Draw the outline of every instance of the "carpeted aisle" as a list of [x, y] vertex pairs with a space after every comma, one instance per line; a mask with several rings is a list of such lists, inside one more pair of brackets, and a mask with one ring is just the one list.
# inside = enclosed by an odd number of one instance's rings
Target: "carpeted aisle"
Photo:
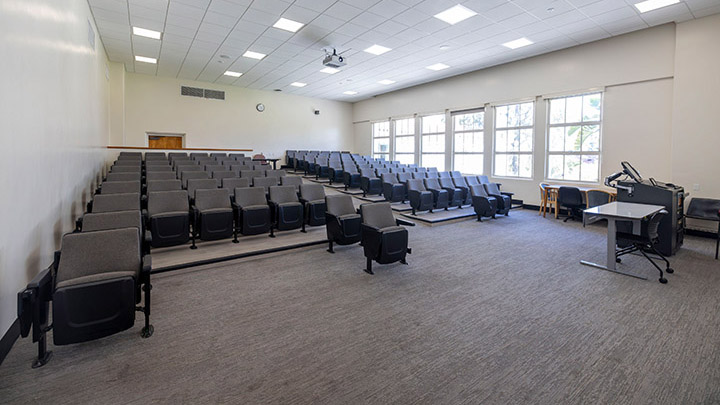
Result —
[[682, 251], [671, 259], [676, 272], [665, 286], [657, 282], [657, 272], [640, 257], [629, 257], [622, 266], [650, 277], [644, 281], [580, 265], [579, 259], [604, 260], [605, 227], [597, 224], [588, 227], [537, 216], [537, 212], [514, 210], [509, 217], [478, 223], [473, 220], [431, 227], [420, 225], [409, 229], [413, 254], [408, 257], [409, 265], [374, 265], [375, 277], [363, 273], [364, 259], [360, 246], [337, 247], [334, 256], [321, 246], [154, 276], [153, 298], [154, 337], [140, 340], [141, 317], [131, 330], [95, 342], [52, 348], [55, 358], [41, 370], [30, 369], [34, 349], [29, 340], [20, 340], [0, 368], [0, 403], [254, 403], [335, 404], [345, 403], [504, 404], [534, 403], [663, 404], [720, 403], [720, 262], [713, 260], [714, 241], [688, 237]]

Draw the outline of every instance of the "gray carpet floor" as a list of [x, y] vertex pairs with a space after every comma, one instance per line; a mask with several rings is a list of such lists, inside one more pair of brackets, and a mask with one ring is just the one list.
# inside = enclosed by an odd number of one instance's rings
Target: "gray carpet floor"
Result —
[[676, 271], [665, 286], [657, 282], [656, 271], [640, 257], [629, 257], [621, 266], [649, 276], [647, 282], [580, 265], [579, 259], [603, 260], [606, 228], [597, 224], [588, 227], [537, 216], [537, 212], [514, 210], [509, 217], [478, 223], [473, 220], [432, 227], [420, 225], [409, 229], [413, 254], [408, 257], [409, 264], [375, 265], [375, 277], [363, 273], [364, 260], [361, 247], [338, 247], [332, 256], [322, 246], [158, 275], [153, 279], [153, 338], [139, 339], [140, 319], [131, 330], [94, 342], [54, 348], [54, 359], [42, 369], [29, 368], [35, 351], [29, 340], [19, 341], [0, 368], [0, 403], [127, 403], [460, 404], [687, 404], [720, 403], [720, 261], [713, 260], [714, 241], [689, 236], [683, 249], [671, 261]]

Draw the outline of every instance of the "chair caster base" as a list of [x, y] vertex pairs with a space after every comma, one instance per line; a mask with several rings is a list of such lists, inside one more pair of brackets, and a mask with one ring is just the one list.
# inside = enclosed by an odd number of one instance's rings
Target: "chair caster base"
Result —
[[670, 268], [667, 268], [665, 271], [670, 274], [674, 273], [674, 269]]
[[48, 363], [52, 356], [53, 352], [48, 350], [42, 358], [39, 357], [34, 360], [31, 367], [34, 369], [37, 368], [41, 367]]
[[659, 280], [660, 283], [663, 284], [667, 284], [668, 280], [663, 277], [662, 276]]
[[150, 326], [144, 327], [141, 331], [141, 337], [144, 338], [148, 338], [152, 336], [154, 332], [154, 328], [153, 325], [148, 325]]

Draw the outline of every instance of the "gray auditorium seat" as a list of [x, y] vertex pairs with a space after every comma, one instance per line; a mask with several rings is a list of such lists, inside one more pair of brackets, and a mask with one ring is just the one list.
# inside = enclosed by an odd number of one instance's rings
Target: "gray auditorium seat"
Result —
[[215, 172], [228, 171], [230, 170], [228, 166], [224, 166], [221, 164], [217, 164], [217, 162], [211, 162], [213, 163], [204, 165], [204, 171], [209, 172]]
[[241, 170], [240, 173], [240, 177], [243, 178], [249, 178], [251, 179], [257, 177], [265, 177], [265, 171], [257, 170]]
[[299, 186], [303, 183], [303, 179], [299, 176], [287, 176], [283, 177], [280, 177], [280, 185], [285, 186], [291, 186], [295, 187], [296, 193], [299, 193]]
[[173, 180], [177, 179], [177, 174], [171, 171], [169, 172], [148, 172], [146, 175], [146, 180], [148, 183], [152, 181], [161, 180]]
[[112, 173], [140, 173], [142, 170], [140, 166], [118, 166], [116, 165], [111, 167], [109, 172]]
[[413, 172], [412, 174], [412, 178], [415, 179], [425, 179], [426, 177], [426, 172]]
[[264, 189], [265, 193], [269, 193], [269, 187], [278, 185], [278, 179], [274, 177], [254, 177], [252, 180], [252, 186], [262, 188]]
[[271, 212], [273, 225], [271, 228], [271, 237], [274, 237], [274, 229], [282, 231], [300, 228], [304, 231], [303, 205], [299, 201], [297, 193], [294, 186], [273, 186], [269, 188], [269, 201], [271, 208]]
[[147, 173], [168, 172], [174, 172], [171, 166], [167, 165], [150, 165], [146, 166], [146, 171]]
[[141, 193], [141, 183], [138, 179], [133, 181], [127, 181], [105, 182], [102, 184], [100, 190], [102, 194], [106, 195], [110, 194], [131, 193]]
[[267, 170], [265, 174], [267, 178], [268, 177], [273, 177], [278, 178], [278, 182], [281, 179], [279, 178], [287, 176], [287, 174], [285, 170]]
[[497, 213], [503, 215], [508, 216], [511, 208], [511, 197], [504, 194], [500, 192], [499, 186], [495, 183], [488, 183], [483, 185], [488, 195], [497, 199]]
[[372, 260], [380, 264], [387, 264], [399, 261], [404, 264], [408, 264], [405, 259], [410, 250], [408, 246], [408, 231], [394, 218], [389, 202], [385, 202], [364, 204], [359, 207], [362, 219], [361, 238], [361, 243], [367, 262], [366, 272], [372, 274]]
[[168, 158], [172, 160], [174, 158], [187, 158], [188, 156], [189, 155], [185, 152], [169, 152], [168, 154]]
[[382, 179], [378, 177], [373, 169], [361, 169], [360, 187], [363, 192], [363, 197], [365, 197], [369, 194], [374, 195], [378, 195], [382, 194], [383, 190], [383, 185]]
[[95, 195], [93, 199], [91, 212], [96, 213], [135, 210], [140, 210], [140, 193], [122, 193], [120, 194], [111, 194], [105, 195], [103, 194]]
[[449, 205], [452, 207], [461, 207], [465, 200], [465, 197], [462, 189], [456, 187], [454, 183], [450, 177], [442, 177], [438, 179], [440, 186], [444, 189], [448, 191]]
[[434, 207], [434, 202], [433, 193], [426, 189], [422, 179], [411, 179], [406, 182], [409, 203], [412, 209], [412, 214], [415, 215], [417, 211], [429, 211], [431, 214]]
[[134, 180], [140, 181], [142, 177], [140, 173], [108, 173], [106, 177], [104, 182], [125, 181], [136, 181]]
[[439, 178], [439, 173], [436, 171], [429, 171], [426, 173], [426, 177], [428, 178], [432, 178], [436, 179]]
[[191, 158], [194, 160], [199, 160], [202, 158], [207, 158], [209, 157], [208, 153], [204, 153], [194, 152], [189, 154], [190, 158]]
[[204, 240], [217, 240], [231, 237], [234, 233], [234, 219], [233, 210], [231, 204], [229, 190], [225, 189], [200, 189], [195, 192], [195, 199], [192, 207], [193, 215], [192, 249], [196, 249], [195, 240], [197, 238]]
[[481, 184], [478, 179], [477, 176], [466, 176], [465, 178], [466, 184], [467, 182], [468, 187], [475, 185], [479, 185]]
[[137, 210], [131, 210], [127, 211], [121, 211], [98, 213], [88, 213], [83, 216], [82, 227], [82, 232], [86, 232], [133, 227], [140, 229], [142, 234], [143, 227], [141, 211]]
[[[25, 338], [33, 328], [33, 341], [39, 344], [38, 357], [33, 364], [33, 368], [45, 365], [52, 355], [47, 350], [46, 332], [50, 330], [49, 304], [52, 300], [52, 321], [53, 341], [55, 345], [66, 345], [98, 339], [129, 329], [134, 325], [136, 309], [145, 313], [145, 324], [141, 333], [141, 337], [151, 337], [153, 329], [149, 322], [150, 308], [150, 258], [142, 254], [139, 228], [126, 228], [67, 234], [63, 236], [60, 251], [56, 252], [53, 264], [38, 274], [18, 296], [18, 317], [20, 321], [20, 333]], [[141, 288], [145, 293], [144, 306], [136, 306], [142, 302]]]
[[235, 220], [235, 240], [237, 240], [237, 231], [244, 235], [255, 235], [269, 232], [271, 228], [271, 211], [267, 201], [266, 193], [261, 188], [247, 187], [239, 187], [234, 189], [234, 201], [233, 205]]
[[227, 157], [227, 153], [215, 152], [214, 153], [210, 153], [210, 157], [214, 157], [216, 158], [223, 157]]
[[211, 174], [211, 178], [220, 180], [226, 178], [235, 178], [239, 177], [239, 173], [227, 170], [222, 170], [224, 171], [212, 171]]
[[488, 184], [490, 183], [488, 177], [489, 176], [483, 175], [478, 175], [477, 177], [480, 183], [483, 184]]
[[469, 187], [472, 200], [472, 205], [477, 216], [477, 220], [481, 222], [483, 217], [490, 217], [494, 219], [497, 212], [497, 199], [488, 195], [483, 185], [481, 183], [476, 185], [470, 185]]
[[435, 178], [428, 178], [423, 180], [425, 188], [433, 194], [433, 202], [434, 208], [439, 209], [443, 209], [447, 210], [449, 206], [450, 200], [449, 196], [449, 192], [442, 187], [439, 182], [439, 179]]
[[360, 182], [361, 174], [353, 163], [349, 163], [344, 166], [343, 171], [343, 181], [342, 179], [346, 191], [350, 188], [360, 188]]
[[462, 190], [463, 198], [463, 204], [468, 205], [472, 204], [472, 200], [468, 185], [463, 177], [451, 177], [452, 181], [456, 188], [460, 188]]
[[268, 164], [254, 164], [253, 166], [253, 170], [259, 171], [263, 171], [264, 172], [268, 170], [272, 170], [272, 166]]
[[227, 189], [232, 192], [235, 188], [239, 188], [250, 187], [250, 179], [244, 178], [235, 177], [233, 178], [225, 178], [221, 179], [221, 188]]
[[329, 243], [328, 252], [334, 253], [333, 244], [346, 245], [353, 244], [359, 242], [361, 237], [361, 217], [356, 211], [351, 196], [340, 194], [325, 196], [326, 210], [325, 216], [326, 220], [326, 230]]
[[180, 178], [183, 184], [183, 188], [187, 188], [189, 180], [206, 179], [210, 179], [210, 174], [203, 171], [193, 172], [184, 171], [180, 173]]
[[304, 206], [304, 215], [306, 224], [310, 226], [316, 226], [325, 225], [326, 221], [325, 216], [326, 208], [325, 199], [324, 186], [320, 184], [302, 184], [300, 187], [300, 201]]
[[219, 186], [219, 181], [216, 179], [189, 179], [187, 183], [187, 191], [190, 198], [191, 204], [194, 199], [196, 195], [196, 191], [199, 190], [217, 189]]
[[398, 173], [384, 173], [381, 175], [382, 183], [383, 195], [386, 200], [390, 202], [404, 202], [406, 196], [406, 192], [405, 185], [398, 180]]
[[182, 190], [182, 181], [175, 179], [169, 180], [153, 180], [147, 182], [147, 192], [169, 191]]
[[173, 191], [160, 191], [148, 193], [148, 208], [149, 226], [152, 237], [151, 246], [156, 248], [161, 247], [178, 245], [187, 243], [189, 239], [190, 227], [190, 218], [188, 196], [187, 191], [183, 190], [175, 190]]

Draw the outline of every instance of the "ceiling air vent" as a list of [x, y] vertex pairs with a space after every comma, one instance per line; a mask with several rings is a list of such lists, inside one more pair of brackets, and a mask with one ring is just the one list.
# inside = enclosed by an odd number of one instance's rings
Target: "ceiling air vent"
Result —
[[204, 92], [204, 97], [210, 99], [225, 100], [225, 92], [223, 91], [219, 91], [215, 90], [205, 89]]
[[200, 97], [204, 97], [204, 89], [191, 87], [183, 86], [181, 86], [181, 95], [185, 96]]

